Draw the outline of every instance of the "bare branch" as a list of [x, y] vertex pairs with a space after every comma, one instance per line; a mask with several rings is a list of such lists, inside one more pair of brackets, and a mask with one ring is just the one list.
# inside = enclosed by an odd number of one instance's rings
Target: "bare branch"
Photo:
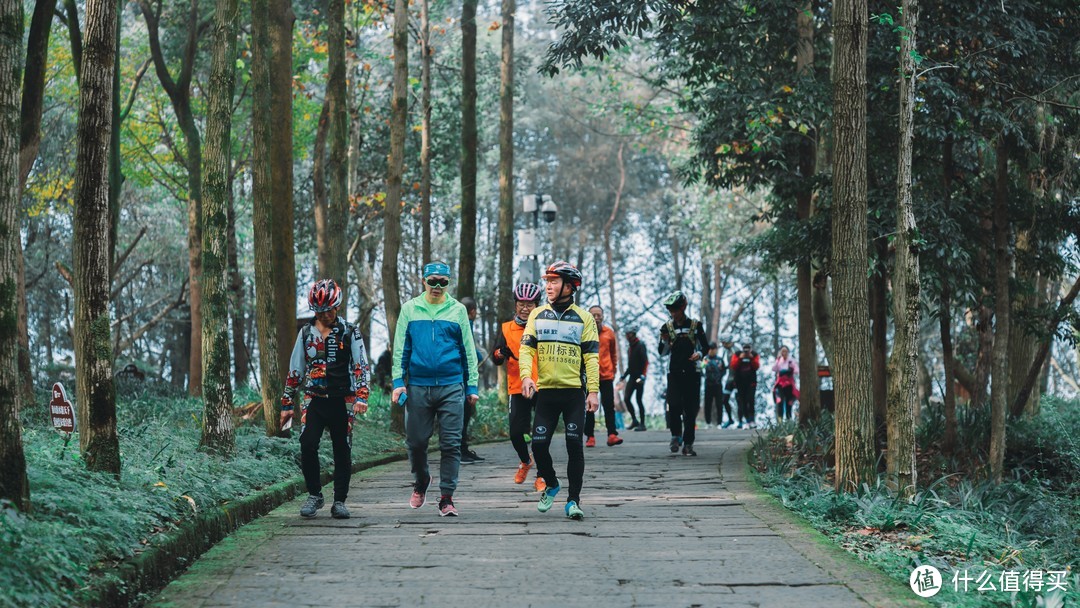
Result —
[[127, 259], [146, 233], [147, 231], [147, 226], [142, 226], [134, 239], [116, 259], [114, 266], [112, 270], [111, 280], [115, 281], [119, 270], [120, 270]]

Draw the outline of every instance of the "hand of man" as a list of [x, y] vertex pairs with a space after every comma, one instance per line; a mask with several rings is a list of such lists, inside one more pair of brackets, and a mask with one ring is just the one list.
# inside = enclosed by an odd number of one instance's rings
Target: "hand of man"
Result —
[[478, 395], [473, 394], [466, 397], [466, 401], [467, 405], [472, 406], [476, 405], [479, 399]]
[[368, 409], [368, 405], [366, 401], [358, 400], [354, 402], [352, 410], [354, 415], [361, 415], [365, 413]]
[[599, 408], [599, 400], [598, 393], [594, 392], [587, 393], [586, 402], [586, 411], [592, 413], [596, 412]]
[[292, 420], [294, 414], [293, 410], [283, 410], [280, 412], [279, 423], [279, 428], [286, 429], [286, 423]]
[[637, 379], [636, 383], [639, 384], [643, 384], [645, 380], [645, 377], [643, 376], [639, 376]]
[[402, 395], [407, 395], [407, 390], [404, 386], [393, 390], [392, 397], [392, 403], [399, 405], [403, 405], [400, 399]]
[[526, 378], [522, 380], [522, 396], [527, 399], [531, 399], [535, 394], [537, 389], [535, 383], [532, 378]]
[[694, 361], [695, 362], [701, 359], [701, 353], [696, 351], [690, 356], [690, 361]]

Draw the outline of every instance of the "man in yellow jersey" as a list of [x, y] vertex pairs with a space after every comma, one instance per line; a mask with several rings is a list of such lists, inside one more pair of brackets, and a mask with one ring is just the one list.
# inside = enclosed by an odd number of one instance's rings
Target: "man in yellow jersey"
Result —
[[[535, 309], [529, 316], [521, 342], [519, 366], [523, 397], [527, 399], [537, 396], [532, 439], [533, 456], [539, 473], [548, 484], [536, 508], [544, 514], [552, 507], [555, 497], [561, 488], [550, 456], [550, 442], [561, 415], [564, 423], [568, 463], [569, 494], [565, 510], [567, 518], [581, 520], [585, 516], [580, 507], [580, 494], [584, 470], [583, 428], [586, 410], [595, 413], [599, 406], [599, 337], [594, 319], [588, 312], [574, 303], [574, 294], [581, 286], [582, 276], [576, 268], [561, 260], [549, 266], [544, 276], [548, 303]], [[534, 365], [538, 370], [538, 379], [534, 381], [532, 375]]]

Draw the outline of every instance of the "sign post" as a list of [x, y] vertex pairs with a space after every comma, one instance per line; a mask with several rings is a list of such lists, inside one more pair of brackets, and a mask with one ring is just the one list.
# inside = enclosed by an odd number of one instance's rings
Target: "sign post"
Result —
[[61, 452], [62, 457], [76, 429], [76, 418], [74, 409], [66, 394], [65, 390], [61, 383], [55, 383], [52, 389], [52, 398], [49, 404], [50, 417], [54, 428], [61, 432], [66, 433], [64, 446]]

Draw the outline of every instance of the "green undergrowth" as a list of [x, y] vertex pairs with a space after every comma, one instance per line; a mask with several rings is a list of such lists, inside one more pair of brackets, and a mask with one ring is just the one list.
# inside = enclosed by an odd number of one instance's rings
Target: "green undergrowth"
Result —
[[[77, 436], [65, 447], [64, 437], [47, 427], [46, 393], [24, 411], [23, 439], [31, 490], [31, 512], [24, 514], [0, 501], [0, 606], [82, 606], [91, 586], [110, 576], [116, 564], [145, 550], [163, 533], [176, 529], [206, 507], [223, 505], [299, 475], [299, 446], [296, 433], [290, 438], [267, 438], [259, 414], [253, 422], [238, 422], [235, 456], [223, 460], [197, 450], [202, 416], [202, 400], [189, 398], [159, 383], [118, 387], [118, 416], [122, 467], [121, 478], [86, 471], [80, 458]], [[353, 433], [353, 461], [357, 461], [404, 448], [403, 438], [389, 431], [389, 403], [383, 394], [375, 392], [368, 414], [357, 419]], [[505, 411], [493, 394], [484, 396], [471, 436], [478, 441], [505, 433]], [[331, 442], [326, 434], [320, 448], [324, 471], [332, 468]], [[259, 400], [258, 394], [246, 388], [237, 392], [234, 401], [237, 406]]]
[[[987, 480], [985, 447], [989, 431], [989, 411], [959, 410], [961, 445], [978, 447], [945, 456], [940, 449], [943, 420], [940, 408], [924, 408], [918, 430], [920, 479], [918, 492], [909, 499], [897, 497], [881, 479], [853, 494], [836, 493], [832, 487], [834, 456], [833, 420], [829, 415], [803, 429], [790, 422], [770, 428], [756, 438], [750, 461], [762, 486], [788, 508], [799, 514], [845, 549], [907, 584], [914, 567], [930, 564], [940, 570], [943, 580], [942, 591], [928, 601], [941, 606], [1080, 606], [1080, 403], [1046, 398], [1039, 416], [1010, 423], [1007, 455], [1008, 477], [1001, 485]], [[1028, 571], [1042, 571], [1046, 583], [1052, 571], [1065, 571], [1065, 591], [1025, 587], [1024, 576]], [[1008, 585], [1014, 571], [1018, 577], [1017, 591], [1002, 591], [1002, 576]], [[965, 591], [964, 578], [972, 577]]]

